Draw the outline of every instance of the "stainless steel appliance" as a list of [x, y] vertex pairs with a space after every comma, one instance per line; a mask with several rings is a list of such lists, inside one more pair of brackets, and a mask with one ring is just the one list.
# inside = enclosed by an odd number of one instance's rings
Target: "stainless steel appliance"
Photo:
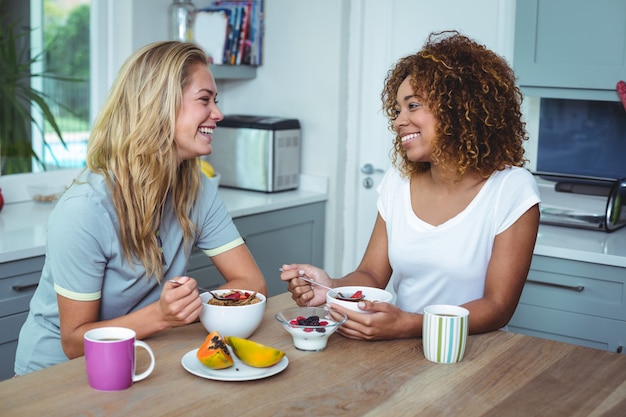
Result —
[[221, 175], [220, 186], [267, 192], [274, 192], [299, 188], [299, 183], [301, 156], [301, 135], [299, 120], [276, 117], [244, 115], [228, 115], [219, 123], [213, 134], [213, 152], [207, 159]]
[[538, 184], [541, 198], [541, 215], [540, 222], [546, 224], [573, 227], [611, 232], [626, 225], [626, 178], [614, 179], [536, 172], [534, 174]]

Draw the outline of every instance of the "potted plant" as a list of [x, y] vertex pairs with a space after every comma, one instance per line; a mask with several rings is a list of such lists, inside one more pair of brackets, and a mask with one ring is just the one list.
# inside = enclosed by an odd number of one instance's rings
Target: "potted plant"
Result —
[[[7, 174], [25, 172], [30, 172], [33, 159], [43, 166], [42, 162], [33, 149], [30, 132], [32, 125], [43, 133], [45, 123], [49, 124], [59, 137], [62, 144], [66, 146], [63, 140], [61, 131], [49, 106], [45, 100], [50, 98], [31, 86], [31, 79], [35, 77], [44, 77], [64, 79], [45, 72], [35, 73], [31, 70], [32, 64], [44, 58], [43, 52], [32, 57], [29, 42], [30, 30], [19, 27], [17, 23], [5, 15], [0, 17], [0, 23], [3, 29], [0, 33], [0, 160], [1, 174]], [[40, 113], [42, 118], [34, 117], [31, 108]]]

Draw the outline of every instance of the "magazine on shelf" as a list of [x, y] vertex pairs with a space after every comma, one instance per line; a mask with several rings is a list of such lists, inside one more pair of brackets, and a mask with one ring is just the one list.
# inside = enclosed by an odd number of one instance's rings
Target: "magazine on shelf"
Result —
[[262, 65], [264, 0], [229, 0], [229, 1], [213, 1], [210, 7], [202, 8], [197, 11], [194, 27], [195, 40], [212, 58], [214, 64], [231, 65], [243, 65], [258, 66]]

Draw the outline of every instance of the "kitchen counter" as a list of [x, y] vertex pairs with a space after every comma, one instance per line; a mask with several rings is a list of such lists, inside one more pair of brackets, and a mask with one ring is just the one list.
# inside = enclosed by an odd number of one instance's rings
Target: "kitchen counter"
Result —
[[[626, 267], [626, 228], [610, 233], [557, 226], [541, 225], [535, 248], [535, 254], [558, 258], [583, 261], [611, 266]], [[0, 263], [42, 255], [45, 253], [46, 222], [54, 204], [28, 202], [23, 202], [6, 204], [0, 215]], [[271, 194], [259, 192], [238, 190], [220, 187], [219, 193], [223, 199], [230, 214], [234, 218], [327, 200], [328, 196], [326, 178], [302, 175], [300, 189]]]
[[[0, 263], [43, 255], [45, 251], [47, 220], [55, 204], [26, 201], [6, 204], [0, 213]], [[276, 193], [266, 193], [225, 188], [219, 188], [219, 192], [231, 216], [235, 218], [328, 200], [327, 181], [324, 177], [318, 177], [302, 175], [299, 189], [295, 190]]]
[[540, 225], [534, 253], [540, 255], [557, 258], [587, 262], [612, 266], [626, 267], [626, 227], [610, 233], [598, 231], [571, 228], [559, 226]]

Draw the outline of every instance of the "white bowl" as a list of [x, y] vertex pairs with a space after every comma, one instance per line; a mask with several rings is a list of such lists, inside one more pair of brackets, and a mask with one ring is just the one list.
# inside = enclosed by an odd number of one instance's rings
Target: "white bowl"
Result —
[[47, 203], [53, 202], [60, 198], [65, 191], [66, 191], [66, 187], [62, 185], [34, 184], [28, 184], [27, 187], [28, 192], [33, 201]]
[[[262, 301], [254, 304], [238, 306], [223, 306], [208, 304], [208, 301], [214, 297], [209, 293], [202, 293], [200, 296], [203, 302], [203, 309], [200, 315], [200, 319], [203, 325], [208, 332], [218, 331], [223, 336], [234, 336], [242, 338], [247, 338], [254, 333], [262, 321], [266, 305], [266, 298], [263, 294], [257, 293], [257, 297]], [[228, 293], [232, 290], [214, 290], [216, 294]], [[240, 291], [254, 292], [249, 290], [245, 290], [237, 289]]]
[[[347, 315], [337, 312], [342, 316], [342, 320], [338, 322], [331, 318], [329, 313], [326, 309], [318, 307], [295, 307], [282, 310], [276, 313], [275, 318], [292, 337], [295, 346], [298, 350], [309, 351], [321, 351], [326, 348], [328, 339], [347, 319]], [[298, 324], [297, 318], [309, 318], [313, 316], [317, 316], [320, 324], [316, 325]]]
[[[381, 302], [391, 302], [393, 298], [393, 294], [385, 290], [373, 287], [359, 286], [346, 286], [334, 288], [335, 292], [340, 292], [344, 295], [349, 296], [360, 290], [363, 292], [365, 300]], [[363, 313], [369, 313], [358, 308], [358, 302], [350, 301], [345, 301], [337, 299], [331, 291], [328, 291], [326, 297], [326, 302], [330, 304], [335, 304], [351, 310]]]

